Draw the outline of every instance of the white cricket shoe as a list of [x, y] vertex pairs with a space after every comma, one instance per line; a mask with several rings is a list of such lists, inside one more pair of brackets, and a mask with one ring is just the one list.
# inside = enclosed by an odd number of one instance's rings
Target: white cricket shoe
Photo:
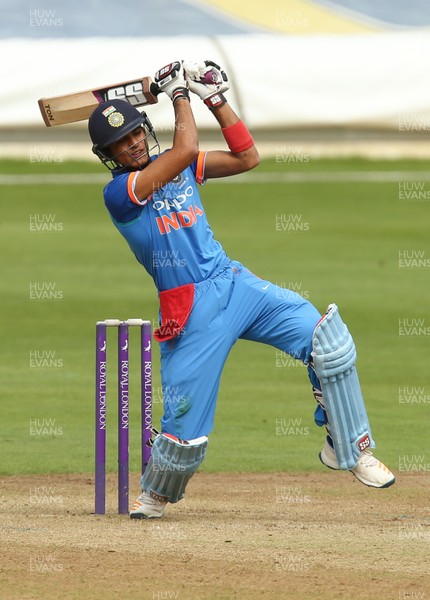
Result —
[[161, 518], [163, 515], [167, 501], [163, 501], [152, 497], [148, 492], [142, 490], [142, 492], [133, 505], [129, 514], [132, 519]]
[[[395, 483], [395, 478], [393, 474], [384, 464], [374, 457], [370, 450], [364, 450], [360, 455], [356, 466], [350, 470], [360, 482], [368, 486], [378, 488], [386, 488]], [[322, 463], [326, 466], [335, 470], [339, 470], [339, 466], [335, 452], [327, 440], [319, 456]]]

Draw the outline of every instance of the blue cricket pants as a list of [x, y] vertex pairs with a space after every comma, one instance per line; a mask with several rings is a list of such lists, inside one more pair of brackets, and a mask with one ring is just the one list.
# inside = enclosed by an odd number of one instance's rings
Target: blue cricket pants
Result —
[[[196, 284], [192, 311], [183, 331], [177, 338], [160, 343], [161, 359], [161, 372], [164, 401], [164, 414], [162, 418], [162, 432], [172, 434], [182, 439], [190, 440], [210, 433], [214, 425], [214, 415], [222, 370], [229, 353], [237, 339], [256, 341], [271, 345], [308, 365], [312, 349], [312, 333], [321, 316], [312, 304], [295, 292], [281, 288], [254, 275], [239, 262], [231, 261], [212, 277]], [[313, 385], [319, 387], [318, 379], [309, 367], [309, 376]]]

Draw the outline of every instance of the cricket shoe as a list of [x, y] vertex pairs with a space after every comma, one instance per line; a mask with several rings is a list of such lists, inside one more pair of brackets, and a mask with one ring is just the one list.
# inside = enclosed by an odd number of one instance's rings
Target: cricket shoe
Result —
[[[386, 488], [395, 483], [395, 478], [392, 472], [381, 462], [373, 456], [372, 452], [368, 450], [364, 450], [360, 454], [358, 461], [355, 467], [350, 470], [360, 482], [370, 487], [381, 488]], [[335, 470], [339, 470], [339, 464], [334, 450], [327, 440], [319, 456], [322, 463], [326, 466]]]
[[142, 490], [142, 492], [133, 505], [129, 513], [131, 519], [139, 519], [162, 518], [167, 501], [163, 501], [152, 497], [148, 492]]

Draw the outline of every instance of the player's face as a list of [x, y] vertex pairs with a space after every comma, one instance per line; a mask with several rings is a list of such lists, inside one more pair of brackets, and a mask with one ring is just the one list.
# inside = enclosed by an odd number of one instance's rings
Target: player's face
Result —
[[146, 140], [146, 133], [144, 128], [140, 126], [116, 142], [112, 143], [110, 147], [110, 152], [113, 158], [124, 167], [132, 167], [136, 169], [140, 169], [144, 167], [149, 160], [148, 147]]

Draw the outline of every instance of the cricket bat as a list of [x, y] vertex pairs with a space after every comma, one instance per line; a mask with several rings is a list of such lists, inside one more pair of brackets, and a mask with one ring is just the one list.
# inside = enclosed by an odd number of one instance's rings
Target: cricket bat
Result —
[[157, 86], [149, 76], [143, 78], [110, 85], [101, 88], [72, 93], [55, 97], [43, 98], [38, 101], [40, 110], [45, 123], [48, 127], [76, 122], [87, 119], [100, 102], [118, 99], [122, 99], [137, 107], [157, 103], [159, 90]]

